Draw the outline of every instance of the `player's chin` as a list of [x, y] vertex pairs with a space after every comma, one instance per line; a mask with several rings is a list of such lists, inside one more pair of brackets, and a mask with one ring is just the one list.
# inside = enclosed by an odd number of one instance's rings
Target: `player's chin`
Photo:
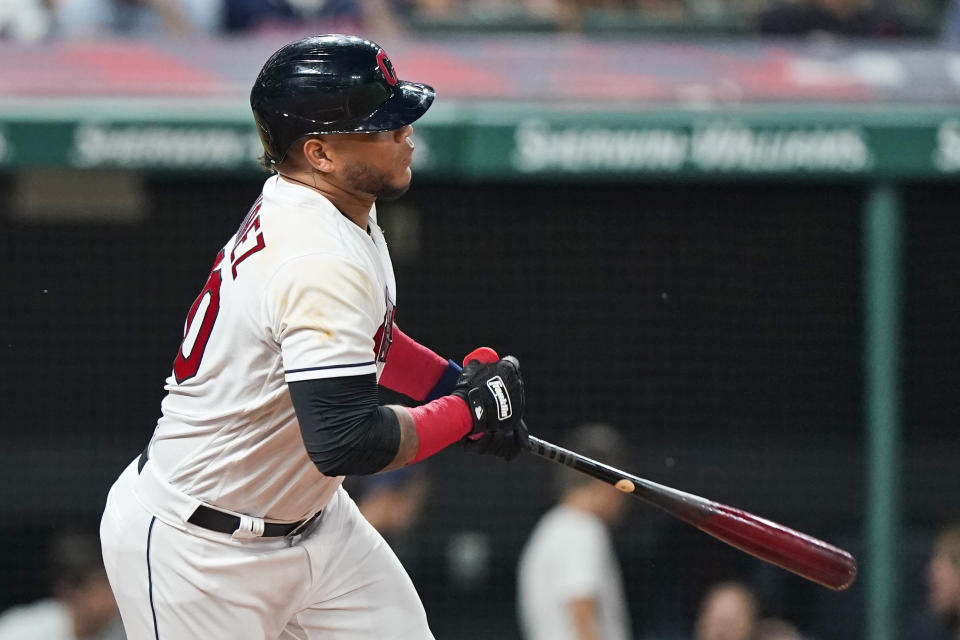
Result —
[[377, 200], [383, 200], [388, 201], [397, 199], [406, 193], [410, 187], [412, 175], [408, 167], [406, 168], [402, 175], [393, 181], [384, 184], [377, 196]]

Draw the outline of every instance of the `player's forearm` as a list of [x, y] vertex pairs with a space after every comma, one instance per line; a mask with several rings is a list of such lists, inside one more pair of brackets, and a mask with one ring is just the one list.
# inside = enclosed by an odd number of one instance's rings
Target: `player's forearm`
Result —
[[592, 598], [580, 598], [572, 600], [567, 603], [567, 609], [573, 623], [573, 626], [576, 631], [578, 640], [602, 640], [602, 636], [597, 617], [597, 607], [596, 600]]
[[472, 423], [468, 409], [462, 399], [452, 396], [446, 396], [420, 407], [409, 409], [401, 406], [391, 405], [383, 408], [393, 411], [399, 424], [399, 444], [396, 457], [380, 471], [390, 471], [423, 460], [465, 437], [470, 431]]
[[292, 382], [288, 386], [308, 455], [322, 473], [329, 476], [373, 474], [414, 463], [432, 455], [467, 435], [472, 427], [471, 414], [465, 402], [458, 396], [445, 396], [416, 408], [377, 405], [376, 381], [372, 374]]
[[[505, 441], [505, 434], [523, 414], [523, 388], [516, 360], [509, 357], [495, 362], [473, 361], [454, 386], [451, 393], [414, 408], [377, 406], [376, 377], [371, 374], [289, 382], [288, 386], [308, 455], [322, 473], [329, 476], [372, 474], [419, 462], [473, 433], [490, 440], [489, 444], [498, 447]], [[510, 459], [512, 455], [497, 454]]]
[[386, 407], [395, 413], [399, 422], [400, 436], [400, 441], [397, 453], [395, 457], [382, 471], [390, 471], [410, 464], [414, 459], [417, 453], [419, 446], [419, 438], [417, 432], [416, 425], [413, 418], [407, 409], [401, 406], [396, 406], [393, 405]]
[[470, 411], [465, 401], [458, 396], [448, 395], [418, 407], [405, 409], [414, 426], [414, 436], [416, 440], [415, 454], [407, 464], [413, 464], [437, 453], [448, 446], [462, 439], [470, 433], [473, 425]]

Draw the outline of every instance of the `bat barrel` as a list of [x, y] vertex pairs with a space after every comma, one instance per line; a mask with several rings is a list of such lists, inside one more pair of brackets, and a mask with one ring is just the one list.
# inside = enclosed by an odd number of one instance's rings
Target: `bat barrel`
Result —
[[834, 590], [844, 590], [852, 584], [857, 574], [857, 562], [851, 554], [828, 543], [744, 511], [714, 502], [713, 513], [695, 526], [710, 535], [745, 552]]
[[841, 590], [851, 585], [857, 574], [856, 560], [849, 553], [815, 538], [743, 511], [632, 475], [530, 435], [529, 450], [536, 455], [567, 466], [609, 483], [620, 490], [634, 495], [718, 539], [747, 553], [832, 589]]

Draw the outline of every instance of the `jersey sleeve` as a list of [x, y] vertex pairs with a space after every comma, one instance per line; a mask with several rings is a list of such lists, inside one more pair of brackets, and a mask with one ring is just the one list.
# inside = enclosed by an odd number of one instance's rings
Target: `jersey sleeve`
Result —
[[380, 309], [384, 292], [377, 291], [372, 281], [362, 269], [341, 256], [326, 254], [313, 254], [293, 259], [282, 265], [267, 285], [264, 301], [266, 320], [281, 351], [286, 382], [343, 376], [355, 376], [377, 372], [374, 349], [374, 336], [382, 319]]

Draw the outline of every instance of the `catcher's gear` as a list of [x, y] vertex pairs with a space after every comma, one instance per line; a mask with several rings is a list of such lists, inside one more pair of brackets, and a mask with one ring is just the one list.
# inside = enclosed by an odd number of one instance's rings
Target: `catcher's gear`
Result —
[[377, 43], [354, 36], [331, 34], [304, 38], [282, 47], [267, 60], [253, 86], [250, 97], [251, 106], [267, 159], [274, 164], [282, 162], [292, 144], [303, 136], [338, 133], [391, 131], [412, 123], [425, 113], [434, 100], [434, 88], [423, 84], [401, 81], [385, 52]]

